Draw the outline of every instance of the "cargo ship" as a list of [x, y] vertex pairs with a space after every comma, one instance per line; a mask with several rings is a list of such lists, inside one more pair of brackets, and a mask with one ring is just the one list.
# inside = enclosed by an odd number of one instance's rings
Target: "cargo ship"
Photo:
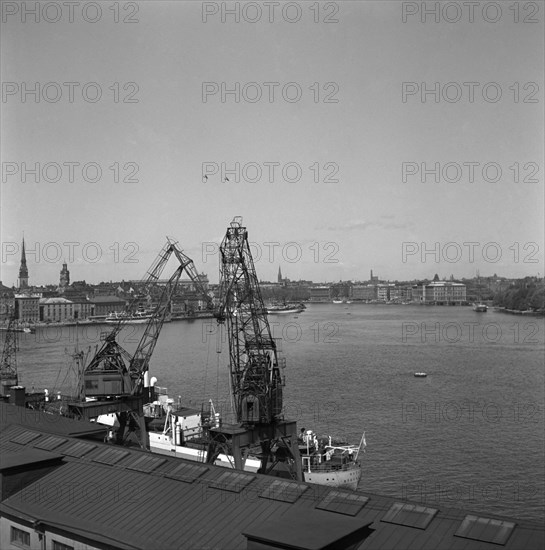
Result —
[[[150, 452], [171, 456], [202, 463], [212, 462], [214, 465], [232, 469], [236, 468], [234, 459], [227, 447], [212, 460], [208, 460], [210, 431], [221, 426], [222, 420], [219, 413], [216, 413], [211, 399], [206, 410], [187, 407], [175, 402], [163, 392], [155, 402], [144, 405]], [[358, 445], [347, 445], [334, 443], [331, 437], [325, 438], [317, 438], [313, 431], [302, 429], [297, 442], [301, 458], [304, 481], [317, 484], [356, 490], [362, 474], [361, 462], [357, 459], [366, 446], [365, 434]], [[261, 469], [260, 449], [257, 447], [242, 454], [243, 470], [256, 473]], [[114, 427], [116, 420], [113, 414], [99, 417], [98, 422]], [[290, 470], [288, 461], [272, 475], [288, 476]]]

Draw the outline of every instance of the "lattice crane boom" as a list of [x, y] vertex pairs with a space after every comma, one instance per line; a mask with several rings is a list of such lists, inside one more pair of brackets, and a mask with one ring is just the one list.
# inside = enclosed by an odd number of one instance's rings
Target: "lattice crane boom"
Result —
[[141, 392], [144, 380], [144, 374], [149, 370], [149, 363], [167, 314], [171, 299], [176, 290], [180, 278], [186, 266], [180, 265], [164, 287], [159, 302], [151, 320], [146, 327], [136, 351], [131, 360], [129, 366], [129, 370], [132, 381], [132, 394], [137, 396]]
[[220, 308], [217, 316], [219, 321], [226, 322], [229, 345], [229, 367], [237, 421], [246, 424], [270, 424], [280, 419], [282, 407], [282, 378], [280, 369], [283, 365], [278, 356], [276, 343], [272, 336], [250, 249], [247, 230], [242, 225], [242, 218], [236, 217], [230, 225], [220, 247]]
[[3, 394], [9, 391], [9, 387], [18, 384], [18, 380], [16, 356], [17, 348], [18, 347], [16, 327], [16, 313], [14, 307], [10, 314], [9, 322], [6, 333], [0, 363], [0, 394]]
[[180, 264], [162, 290], [159, 301], [148, 322], [135, 352], [132, 356], [117, 342], [116, 337], [137, 309], [137, 300], [133, 299], [128, 308], [127, 315], [120, 320], [106, 337], [103, 345], [87, 366], [83, 374], [86, 397], [105, 397], [141, 394], [144, 376], [149, 368], [149, 363], [169, 308], [170, 301], [176, 290], [181, 275], [185, 271], [195, 285], [203, 288], [191, 259], [185, 255], [174, 240], [167, 237], [167, 242], [147, 272], [142, 285], [149, 295], [158, 287], [161, 275], [169, 259], [174, 255]]

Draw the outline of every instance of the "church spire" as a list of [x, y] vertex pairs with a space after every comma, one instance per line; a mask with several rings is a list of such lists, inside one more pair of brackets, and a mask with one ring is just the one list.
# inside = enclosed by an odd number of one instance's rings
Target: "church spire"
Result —
[[280, 283], [283, 281], [282, 276], [281, 269], [279, 265], [278, 274], [277, 282]]
[[23, 236], [22, 245], [21, 260], [19, 272], [19, 288], [23, 289], [24, 288], [28, 288], [28, 278], [29, 278], [27, 265], [26, 261], [25, 244]]

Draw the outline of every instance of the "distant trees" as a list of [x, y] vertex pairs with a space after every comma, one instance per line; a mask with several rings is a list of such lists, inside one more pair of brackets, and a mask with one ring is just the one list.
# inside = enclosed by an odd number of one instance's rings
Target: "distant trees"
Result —
[[542, 281], [538, 282], [530, 278], [526, 278], [512, 285], [505, 291], [497, 293], [494, 297], [494, 305], [509, 309], [525, 311], [530, 309], [535, 311], [545, 309], [545, 286]]

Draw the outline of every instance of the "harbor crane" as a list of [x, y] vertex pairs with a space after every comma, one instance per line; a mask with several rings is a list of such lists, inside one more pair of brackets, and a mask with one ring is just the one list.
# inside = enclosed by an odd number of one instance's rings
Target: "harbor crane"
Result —
[[[248, 240], [248, 233], [240, 217], [234, 217], [220, 246], [220, 306], [216, 315], [218, 322], [226, 324], [229, 349], [229, 364], [231, 388], [235, 415], [239, 427], [211, 428], [210, 433], [217, 443], [229, 441], [232, 450], [236, 468], [241, 469], [242, 461], [241, 448], [257, 444], [261, 446], [261, 473], [268, 473], [280, 458], [289, 459], [295, 468], [295, 478], [302, 480], [301, 463], [297, 442], [297, 422], [284, 420], [282, 413], [282, 399], [284, 358], [279, 358], [276, 341], [272, 336]], [[209, 460], [213, 461], [215, 452], [209, 453]]]
[[281, 368], [285, 366], [285, 360], [278, 357], [276, 341], [272, 336], [255, 269], [249, 246], [246, 228], [242, 226], [242, 218], [237, 217], [231, 224], [220, 247], [220, 309], [217, 316], [220, 322], [225, 322], [227, 328], [229, 348], [229, 364], [232, 390], [237, 421], [246, 424], [268, 424], [278, 420], [282, 411], [282, 383]]
[[[159, 300], [146, 324], [144, 331], [135, 351], [132, 355], [120, 345], [117, 339], [121, 331], [137, 310], [137, 299], [132, 300], [126, 313], [120, 317], [119, 321], [110, 332], [104, 335], [104, 343], [83, 371], [83, 394], [79, 401], [68, 403], [69, 415], [86, 419], [96, 418], [101, 415], [115, 413], [119, 424], [117, 432], [117, 443], [122, 443], [130, 433], [140, 431], [139, 441], [142, 447], [149, 448], [143, 413], [144, 400], [150, 397], [145, 395], [145, 379], [149, 369], [150, 360], [169, 309], [171, 299], [176, 291], [181, 276], [184, 270], [195, 286], [203, 295], [207, 296], [192, 260], [183, 253], [174, 240], [167, 238], [167, 242], [148, 271], [143, 282], [144, 289], [150, 294], [159, 287], [160, 276], [170, 258], [174, 255], [180, 264], [162, 288]], [[208, 307], [212, 304], [209, 297]], [[124, 434], [127, 426], [128, 433]]]
[[4, 344], [0, 364], [0, 396], [6, 396], [9, 392], [9, 388], [13, 386], [17, 386], [18, 382], [16, 355], [18, 345], [16, 328], [17, 316], [14, 307], [10, 313], [8, 326], [6, 332]]

